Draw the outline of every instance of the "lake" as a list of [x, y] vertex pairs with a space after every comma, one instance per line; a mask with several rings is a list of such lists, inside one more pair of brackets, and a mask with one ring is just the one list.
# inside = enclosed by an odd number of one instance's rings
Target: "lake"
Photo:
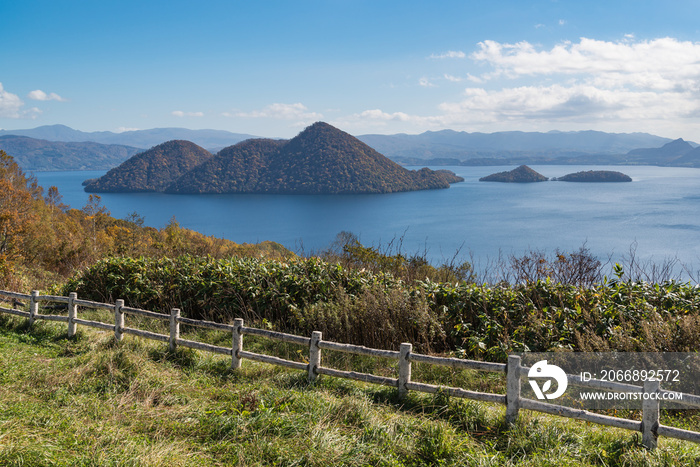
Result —
[[[574, 166], [533, 166], [533, 169], [548, 177], [556, 177], [582, 170], [618, 170], [631, 176], [634, 182], [604, 184], [553, 182], [514, 184], [478, 182], [480, 177], [513, 167], [444, 167], [465, 178], [465, 182], [452, 185], [449, 189], [375, 195], [169, 195], [155, 193], [123, 194], [100, 194], [103, 203], [115, 217], [123, 218], [134, 211], [145, 218], [146, 225], [161, 228], [174, 216], [182, 227], [247, 244], [271, 239], [294, 251], [313, 252], [329, 247], [339, 232], [348, 231], [358, 235], [363, 244], [376, 246], [402, 242], [402, 250], [408, 253], [425, 252], [434, 263], [450, 260], [459, 249], [461, 259], [467, 259], [470, 253], [478, 260], [488, 261], [502, 254], [521, 254], [530, 249], [574, 251], [584, 244], [600, 259], [620, 260], [635, 243], [638, 258], [659, 262], [674, 256], [686, 263], [700, 266], [700, 169], [639, 166], [612, 167]], [[57, 185], [65, 203], [77, 208], [86, 204], [88, 195], [80, 184], [86, 179], [100, 176], [105, 172], [40, 172], [35, 174], [43, 187]]]

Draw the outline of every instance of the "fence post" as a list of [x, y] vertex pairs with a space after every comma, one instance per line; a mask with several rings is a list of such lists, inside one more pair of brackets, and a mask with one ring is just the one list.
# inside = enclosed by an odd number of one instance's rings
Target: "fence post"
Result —
[[520, 405], [521, 383], [520, 377], [521, 361], [520, 356], [514, 355], [508, 355], [507, 372], [507, 389], [506, 400], [507, 404], [506, 411], [506, 422], [511, 425], [517, 421]]
[[178, 320], [180, 317], [180, 309], [176, 308], [172, 308], [170, 318], [170, 328], [169, 349], [171, 352], [175, 352], [177, 344], [177, 339], [179, 339], [180, 331], [180, 324]]
[[412, 343], [400, 343], [399, 362], [398, 394], [399, 399], [404, 399], [408, 394], [408, 389], [406, 385], [411, 379], [411, 366], [410, 355], [412, 351]]
[[243, 336], [241, 330], [243, 326], [244, 322], [242, 318], [235, 318], [234, 321], [234, 328], [232, 331], [232, 356], [231, 369], [237, 369], [241, 368], [242, 363], [242, 359], [239, 355], [239, 352], [243, 350]]
[[114, 309], [115, 321], [115, 328], [114, 330], [115, 338], [117, 342], [121, 341], [123, 337], [124, 319], [124, 315], [122, 311], [124, 304], [124, 299], [118, 299], [115, 303]]
[[642, 442], [646, 448], [652, 450], [657, 447], [659, 419], [659, 403], [658, 396], [661, 383], [657, 380], [648, 380], [644, 382], [644, 390], [645, 397], [642, 402]]
[[322, 332], [318, 331], [313, 331], [310, 341], [309, 354], [308, 377], [309, 382], [313, 382], [318, 378], [317, 369], [321, 365], [321, 350], [319, 347], [319, 343], [322, 339]]
[[76, 324], [74, 321], [77, 316], [77, 306], [74, 302], [77, 298], [77, 293], [72, 291], [69, 295], [68, 312], [68, 336], [69, 338], [74, 336], [76, 332]]
[[29, 326], [33, 325], [35, 318], [38, 313], [38, 309], [39, 303], [38, 305], [39, 290], [32, 290], [30, 299], [29, 320]]

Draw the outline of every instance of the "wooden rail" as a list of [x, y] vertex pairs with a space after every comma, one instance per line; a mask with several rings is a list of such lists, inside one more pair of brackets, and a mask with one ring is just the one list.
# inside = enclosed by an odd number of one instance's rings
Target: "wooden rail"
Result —
[[[643, 444], [652, 450], [656, 447], [658, 435], [700, 443], [700, 433], [659, 424], [659, 396], [672, 392], [661, 389], [659, 381], [645, 381], [643, 386], [596, 380], [582, 380], [578, 375], [566, 375], [569, 383], [587, 388], [657, 395], [642, 400], [642, 421], [630, 420], [524, 398], [521, 393], [521, 377], [528, 374], [529, 367], [522, 367], [520, 356], [510, 355], [507, 364], [431, 356], [412, 352], [412, 343], [402, 343], [399, 351], [383, 350], [323, 340], [321, 332], [315, 330], [310, 338], [244, 326], [243, 319], [235, 319], [233, 325], [182, 317], [178, 308], [172, 308], [170, 315], [125, 306], [122, 299], [113, 304], [78, 299], [74, 292], [67, 297], [46, 295], [42, 296], [35, 290], [30, 295], [0, 290], [0, 301], [12, 303], [13, 308], [0, 307], [0, 312], [27, 318], [31, 324], [37, 320], [67, 322], [69, 338], [75, 334], [77, 324], [114, 332], [115, 340], [122, 341], [124, 333], [169, 344], [171, 352], [179, 346], [230, 356], [232, 369], [240, 368], [243, 359], [277, 365], [307, 372], [309, 380], [313, 381], [320, 375], [350, 379], [397, 388], [400, 397], [405, 397], [409, 391], [429, 393], [443, 392], [451, 396], [505, 405], [508, 424], [517, 421], [520, 408], [557, 416], [576, 419], [642, 433]], [[460, 388], [432, 385], [411, 380], [411, 362], [506, 374], [506, 394], [483, 393]], [[321, 365], [321, 350], [328, 350], [398, 360], [398, 379], [364, 373], [327, 368]], [[243, 335], [253, 335], [309, 347], [308, 364], [243, 350]], [[180, 338], [180, 324], [189, 325], [231, 332], [232, 344], [230, 348]], [[133, 315], [170, 322], [170, 334], [161, 334], [125, 326], [125, 315]], [[109, 310], [114, 311], [114, 324], [78, 318], [78, 307]], [[53, 302], [66, 304], [67, 315], [39, 314], [39, 302]], [[674, 402], [696, 408], [700, 408], [700, 396], [682, 393], [682, 399]], [[17, 309], [17, 305], [28, 306], [28, 311]]]

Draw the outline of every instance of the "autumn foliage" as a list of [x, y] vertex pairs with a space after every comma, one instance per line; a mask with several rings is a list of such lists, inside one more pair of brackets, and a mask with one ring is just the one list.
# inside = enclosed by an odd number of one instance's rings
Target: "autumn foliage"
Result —
[[50, 187], [45, 193], [33, 177], [24, 173], [11, 156], [0, 150], [0, 287], [5, 289], [26, 290], [39, 287], [43, 284], [58, 282], [102, 258], [113, 256], [134, 256], [161, 257], [188, 254], [218, 258], [239, 255], [251, 255], [269, 257], [284, 257], [291, 254], [280, 245], [270, 242], [255, 245], [239, 244], [226, 240], [208, 236], [180, 227], [174, 218], [162, 230], [144, 226], [143, 219], [136, 212], [124, 219], [117, 219], [111, 216], [98, 195], [90, 195], [88, 203], [80, 209], [73, 209], [61, 202], [61, 196], [56, 187]]

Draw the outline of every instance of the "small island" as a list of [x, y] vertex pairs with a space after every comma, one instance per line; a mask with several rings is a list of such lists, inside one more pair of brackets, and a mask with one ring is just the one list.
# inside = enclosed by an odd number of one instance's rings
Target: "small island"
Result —
[[525, 165], [521, 165], [514, 170], [496, 173], [479, 179], [478, 181], [511, 183], [527, 183], [548, 181], [548, 178], [542, 175]]
[[605, 183], [612, 182], [631, 182], [632, 178], [623, 173], [615, 171], [584, 171], [568, 174], [564, 176], [551, 179], [556, 181], [579, 182]]

